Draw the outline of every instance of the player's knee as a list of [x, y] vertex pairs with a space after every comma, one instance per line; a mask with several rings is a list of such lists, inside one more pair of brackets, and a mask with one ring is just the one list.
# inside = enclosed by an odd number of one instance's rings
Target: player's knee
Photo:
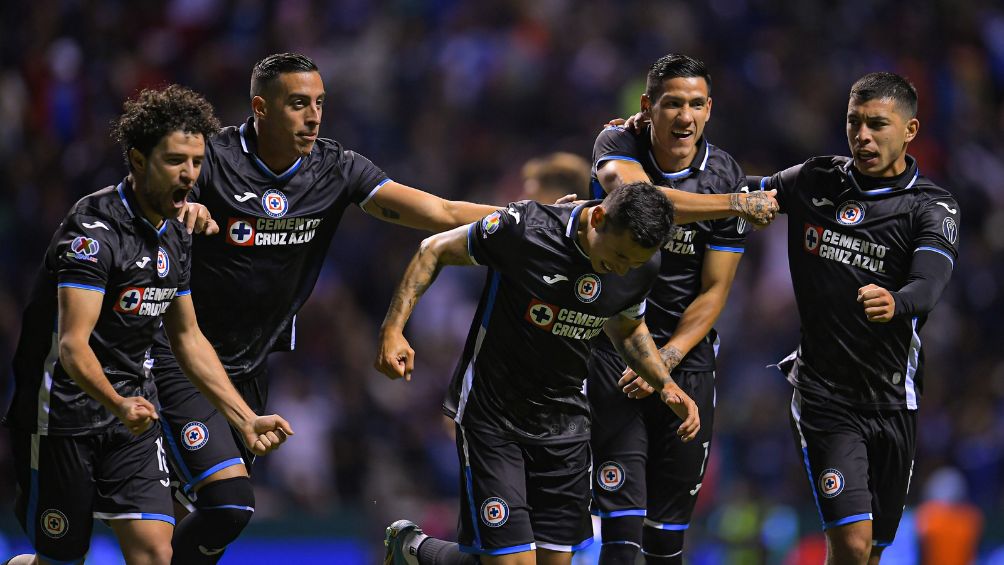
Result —
[[198, 511], [205, 516], [210, 524], [211, 531], [207, 533], [216, 547], [222, 547], [234, 541], [250, 521], [253, 515], [255, 502], [253, 488], [248, 477], [238, 477], [209, 483], [199, 491], [195, 504]]
[[142, 543], [133, 545], [127, 548], [123, 547], [124, 555], [127, 563], [138, 565], [170, 565], [173, 553], [170, 538], [162, 540], [155, 540], [151, 539], [145, 540]]
[[850, 530], [834, 531], [827, 531], [828, 547], [832, 562], [837, 564], [864, 563], [868, 560], [872, 550], [872, 543], [871, 536], [864, 531]]
[[623, 516], [615, 518], [603, 518], [601, 522], [601, 534], [602, 542], [599, 563], [603, 565], [633, 565], [636, 561], [641, 545], [641, 534], [643, 518], [639, 516]]

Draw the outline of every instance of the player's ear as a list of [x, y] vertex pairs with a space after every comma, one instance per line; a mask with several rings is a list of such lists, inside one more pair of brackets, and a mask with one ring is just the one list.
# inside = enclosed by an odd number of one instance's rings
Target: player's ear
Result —
[[266, 116], [266, 106], [265, 99], [261, 96], [256, 95], [252, 98], [251, 103], [254, 115], [257, 119]]
[[640, 111], [645, 114], [648, 114], [652, 107], [652, 103], [647, 94], [648, 93], [643, 93], [640, 98]]
[[605, 211], [602, 205], [596, 205], [591, 211], [589, 219], [590, 226], [595, 229], [600, 230], [604, 226], [605, 220]]
[[918, 119], [914, 117], [906, 122], [906, 129], [905, 142], [909, 143], [915, 138], [919, 131], [920, 124]]
[[134, 147], [129, 149], [128, 156], [131, 170], [136, 171], [145, 171], [146, 157], [136, 148]]

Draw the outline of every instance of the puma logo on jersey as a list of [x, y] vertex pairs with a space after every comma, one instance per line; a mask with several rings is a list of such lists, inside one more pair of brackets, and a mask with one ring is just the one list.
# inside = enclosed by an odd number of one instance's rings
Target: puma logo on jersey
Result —
[[558, 282], [569, 280], [565, 275], [557, 274], [553, 276], [549, 276], [545, 275], [542, 277], [545, 283], [553, 285]]
[[813, 198], [812, 200], [812, 204], [817, 207], [827, 205], [833, 205], [833, 202], [826, 198], [823, 198], [819, 199]]
[[233, 194], [233, 197], [239, 202], [245, 202], [249, 200], [258, 197], [254, 193], [250, 192], [246, 192], [242, 195]]
[[513, 216], [517, 224], [519, 224], [521, 218], [521, 214], [518, 211], [511, 207], [510, 206], [507, 210], [510, 215]]
[[941, 202], [937, 202], [934, 204], [944, 207], [948, 212], [952, 214], [956, 214], [957, 213], [957, 209], [951, 208], [947, 203]]
[[100, 221], [95, 221], [97, 222], [91, 223], [82, 222], [83, 227], [92, 229], [97, 228], [101, 228], [110, 231], [107, 225]]
[[146, 256], [144, 256], [140, 261], [136, 261], [135, 263], [139, 268], [143, 268], [148, 264], [151, 259], [150, 257]]

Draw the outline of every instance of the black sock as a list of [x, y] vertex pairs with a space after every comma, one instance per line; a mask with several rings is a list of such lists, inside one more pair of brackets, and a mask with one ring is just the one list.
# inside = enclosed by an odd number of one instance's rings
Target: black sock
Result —
[[647, 565], [682, 565], [683, 561], [682, 552], [685, 532], [681, 530], [668, 530], [646, 527], [643, 533], [643, 553]]
[[474, 555], [460, 552], [458, 544], [430, 537], [424, 540], [418, 548], [418, 560], [421, 565], [475, 565], [479, 563], [478, 558]]
[[214, 565], [220, 560], [227, 545], [235, 540], [252, 517], [255, 503], [252, 486], [248, 477], [238, 477], [209, 483], [200, 490], [195, 504], [197, 509], [180, 521], [176, 526], [172, 540], [173, 557], [172, 564], [179, 565]]
[[634, 565], [641, 546], [643, 516], [621, 516], [614, 518], [602, 518], [601, 523], [601, 535], [602, 543], [599, 561], [600, 565]]

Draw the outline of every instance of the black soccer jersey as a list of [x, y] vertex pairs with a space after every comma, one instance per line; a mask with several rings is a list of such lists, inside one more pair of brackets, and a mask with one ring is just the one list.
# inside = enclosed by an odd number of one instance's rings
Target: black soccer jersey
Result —
[[777, 198], [783, 212], [788, 214], [788, 258], [802, 329], [799, 349], [782, 364], [791, 382], [798, 388], [838, 402], [871, 409], [900, 408], [916, 409], [922, 389], [923, 360], [919, 331], [927, 317], [896, 316], [889, 324], [868, 322], [861, 304], [856, 302], [858, 288], [871, 283], [895, 292], [906, 285], [914, 253], [937, 253], [953, 264], [956, 259], [961, 210], [952, 195], [920, 174], [915, 160], [908, 156], [906, 172], [884, 186], [862, 186], [855, 177], [849, 157], [817, 157], [762, 180], [761, 188], [778, 190]]
[[16, 383], [15, 396], [5, 421], [13, 427], [44, 435], [85, 435], [99, 433], [114, 421], [114, 416], [96, 400], [85, 393], [65, 371], [59, 360], [57, 336], [57, 287], [80, 288], [104, 294], [100, 315], [89, 342], [107, 377], [120, 395], [156, 398], [151, 376], [149, 351], [162, 317], [175, 297], [189, 293], [191, 238], [179, 222], [167, 218], [158, 230], [142, 216], [129, 181], [106, 188], [78, 200], [59, 227], [50, 244], [24, 314], [21, 335], [13, 363]]
[[[366, 158], [344, 148], [333, 140], [320, 137], [309, 155], [300, 158], [285, 171], [275, 174], [256, 156], [257, 143], [252, 119], [240, 126], [226, 128], [207, 143], [206, 157], [192, 199], [206, 206], [220, 227], [220, 235], [194, 237], [192, 282], [193, 298], [200, 325], [230, 375], [238, 379], [263, 365], [269, 351], [290, 350], [295, 346], [295, 316], [312, 291], [329, 246], [345, 209], [352, 204], [362, 206], [378, 187], [390, 180]], [[162, 337], [155, 353], [156, 359], [171, 356]]]
[[[646, 322], [658, 346], [663, 346], [672, 335], [684, 311], [700, 293], [702, 281], [702, 267], [706, 250], [743, 253], [747, 228], [745, 220], [734, 218], [698, 222], [675, 226], [673, 236], [663, 249], [660, 275], [649, 297]], [[697, 154], [689, 167], [677, 172], [665, 172], [660, 169], [652, 151], [650, 129], [635, 133], [620, 127], [608, 127], [600, 133], [594, 144], [593, 159], [592, 189], [595, 197], [602, 198], [606, 193], [597, 178], [597, 168], [608, 160], [623, 160], [640, 164], [654, 184], [698, 194], [721, 194], [741, 191], [747, 186], [743, 170], [728, 153], [710, 144], [703, 137], [699, 142]], [[679, 370], [698, 371], [713, 371], [718, 332], [712, 329], [706, 337], [691, 349], [678, 366]]]
[[472, 260], [491, 269], [465, 346], [444, 404], [444, 411], [462, 426], [490, 431], [528, 443], [553, 443], [580, 440], [589, 434], [589, 406], [583, 390], [590, 340], [602, 333], [603, 323], [616, 314], [639, 318], [644, 314], [645, 298], [658, 273], [658, 256], [622, 277], [613, 274], [596, 274], [577, 240], [579, 214], [583, 207], [549, 206], [523, 200], [498, 211], [471, 225], [467, 239]]

